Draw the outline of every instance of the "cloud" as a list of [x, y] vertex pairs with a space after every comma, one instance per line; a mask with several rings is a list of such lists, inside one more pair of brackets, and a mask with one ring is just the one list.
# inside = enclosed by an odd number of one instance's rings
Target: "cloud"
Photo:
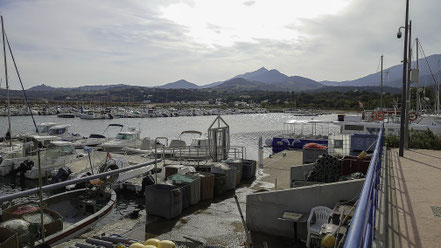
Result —
[[242, 3], [246, 6], [251, 6], [255, 4], [256, 2], [252, 0], [248, 1]]
[[[10, 0], [0, 2], [0, 9], [5, 18], [6, 29], [26, 87], [42, 83], [66, 87], [81, 84], [125, 83], [137, 85], [153, 86], [172, 82], [182, 78], [198, 84], [203, 84], [226, 79], [243, 72], [255, 70], [263, 66], [277, 69], [289, 75], [299, 75], [318, 80], [341, 80], [357, 78], [376, 71], [380, 55], [385, 54], [385, 66], [397, 65], [402, 60], [403, 41], [395, 38], [396, 30], [404, 23], [404, 2], [399, 0], [383, 1], [353, 0], [327, 1], [253, 1], [239, 2], [232, 0], [213, 2], [207, 0], [181, 1], [140, 0], [118, 1], [80, 1]], [[414, 22], [412, 36], [420, 38], [427, 55], [440, 52], [441, 34], [439, 30], [438, 0], [420, 0], [416, 6], [411, 5], [411, 17]], [[11, 76], [11, 81], [17, 80]]]

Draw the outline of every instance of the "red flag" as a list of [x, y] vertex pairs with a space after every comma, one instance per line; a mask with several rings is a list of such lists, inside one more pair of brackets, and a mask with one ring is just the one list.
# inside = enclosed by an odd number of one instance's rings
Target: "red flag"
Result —
[[364, 106], [362, 102], [360, 101], [359, 100], [359, 104], [361, 108], [364, 108]]

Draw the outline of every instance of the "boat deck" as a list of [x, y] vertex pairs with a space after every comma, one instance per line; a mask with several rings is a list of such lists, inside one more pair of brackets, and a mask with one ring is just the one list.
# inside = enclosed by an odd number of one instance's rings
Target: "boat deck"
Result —
[[379, 211], [377, 211], [377, 230], [375, 243], [376, 247], [440, 247], [441, 241], [441, 202], [440, 193], [441, 183], [440, 179], [441, 171], [441, 151], [414, 149], [404, 151], [404, 157], [398, 157], [398, 149], [394, 149], [389, 151], [386, 157], [387, 164], [383, 169], [380, 187], [379, 198]]

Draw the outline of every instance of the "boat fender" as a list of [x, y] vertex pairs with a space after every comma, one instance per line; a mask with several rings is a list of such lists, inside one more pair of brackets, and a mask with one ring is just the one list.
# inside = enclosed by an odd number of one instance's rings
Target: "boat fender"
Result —
[[169, 240], [163, 240], [161, 241], [160, 242], [158, 248], [176, 248], [176, 247], [175, 243]]
[[129, 248], [145, 248], [144, 244], [140, 243], [141, 242], [137, 242], [132, 244], [131, 244]]
[[412, 112], [410, 113], [409, 114], [409, 121], [415, 121], [416, 120], [418, 116], [416, 112]]
[[160, 242], [160, 240], [158, 239], [153, 238], [146, 240], [144, 243], [144, 245], [150, 245], [154, 247], [158, 247]]

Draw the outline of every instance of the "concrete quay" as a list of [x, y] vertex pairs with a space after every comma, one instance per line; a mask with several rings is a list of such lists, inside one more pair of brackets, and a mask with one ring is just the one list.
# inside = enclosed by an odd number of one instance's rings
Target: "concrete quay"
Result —
[[404, 150], [404, 157], [398, 157], [398, 148], [387, 151], [385, 158], [386, 164], [382, 169], [379, 192], [379, 207], [377, 212], [376, 235], [374, 242], [375, 247], [406, 247], [410, 248], [425, 247], [441, 247], [441, 199], [440, 194], [441, 182], [440, 178], [441, 174], [441, 151], [414, 149]]

